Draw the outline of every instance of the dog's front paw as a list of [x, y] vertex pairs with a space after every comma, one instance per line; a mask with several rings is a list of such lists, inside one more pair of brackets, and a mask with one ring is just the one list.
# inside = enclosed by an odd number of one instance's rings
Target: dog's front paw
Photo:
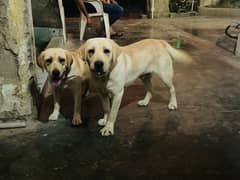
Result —
[[101, 126], [105, 126], [107, 122], [108, 121], [104, 118], [98, 120], [98, 125]]
[[81, 124], [82, 124], [82, 119], [81, 121], [80, 115], [75, 115], [72, 120], [72, 125], [77, 126]]
[[168, 109], [172, 111], [173, 110], [177, 110], [177, 104], [175, 103], [169, 103], [168, 108]]
[[150, 101], [147, 101], [143, 99], [143, 100], [138, 101], [138, 106], [148, 106], [149, 102]]
[[107, 136], [114, 135], [114, 131], [113, 124], [107, 124], [105, 127], [100, 130], [101, 135], [103, 136]]
[[60, 112], [54, 111], [49, 117], [48, 119], [52, 121], [56, 121], [58, 119], [59, 113]]

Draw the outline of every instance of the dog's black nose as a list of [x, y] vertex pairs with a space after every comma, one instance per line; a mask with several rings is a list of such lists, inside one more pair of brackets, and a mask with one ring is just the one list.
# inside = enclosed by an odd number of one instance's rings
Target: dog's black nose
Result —
[[94, 63], [95, 69], [97, 69], [98, 70], [103, 68], [103, 64], [104, 65], [102, 61], [97, 61]]
[[56, 69], [54, 69], [52, 73], [52, 74], [54, 77], [58, 77], [60, 75], [60, 71]]

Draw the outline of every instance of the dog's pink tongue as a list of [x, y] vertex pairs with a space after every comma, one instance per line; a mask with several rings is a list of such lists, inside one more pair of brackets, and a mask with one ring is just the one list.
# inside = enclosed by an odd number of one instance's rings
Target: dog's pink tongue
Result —
[[56, 87], [59, 86], [60, 86], [61, 82], [61, 80], [57, 80], [59, 81], [52, 81], [51, 84]]

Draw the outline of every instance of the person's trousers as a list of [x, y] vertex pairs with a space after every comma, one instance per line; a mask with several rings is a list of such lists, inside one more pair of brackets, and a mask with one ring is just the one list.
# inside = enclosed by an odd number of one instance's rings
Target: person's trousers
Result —
[[109, 17], [109, 21], [110, 25], [111, 25], [122, 16], [123, 16], [124, 12], [124, 10], [121, 6], [116, 3], [110, 3], [112, 4], [104, 3], [103, 4], [103, 8], [104, 12], [108, 13]]

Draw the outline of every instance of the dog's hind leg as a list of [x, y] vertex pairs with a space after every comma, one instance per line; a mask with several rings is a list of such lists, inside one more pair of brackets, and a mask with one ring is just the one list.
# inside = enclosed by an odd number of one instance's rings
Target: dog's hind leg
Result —
[[145, 99], [143, 99], [139, 101], [138, 102], [138, 106], [147, 106], [149, 103], [152, 97], [152, 88], [151, 79], [152, 75], [151, 74], [148, 74], [140, 76], [140, 78], [144, 84], [146, 92], [146, 94], [144, 98]]
[[168, 79], [163, 79], [163, 81], [169, 88], [170, 94], [170, 98], [168, 106], [169, 111], [170, 110], [176, 110], [177, 108], [177, 104], [176, 95], [175, 88], [172, 82], [172, 80]]
[[169, 111], [170, 110], [176, 110], [177, 108], [177, 102], [175, 88], [173, 84], [173, 70], [172, 63], [168, 64], [170, 65], [164, 67], [164, 69], [161, 69], [158, 71], [156, 73], [168, 87], [169, 89], [170, 94], [170, 98], [168, 106]]

